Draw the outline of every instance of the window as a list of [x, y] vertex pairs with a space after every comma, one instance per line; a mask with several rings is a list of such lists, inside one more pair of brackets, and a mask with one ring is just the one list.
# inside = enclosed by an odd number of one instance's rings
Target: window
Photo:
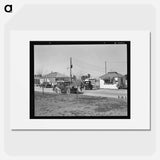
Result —
[[104, 82], [104, 84], [113, 84], [113, 80], [115, 79], [108, 78], [110, 79], [105, 79]]

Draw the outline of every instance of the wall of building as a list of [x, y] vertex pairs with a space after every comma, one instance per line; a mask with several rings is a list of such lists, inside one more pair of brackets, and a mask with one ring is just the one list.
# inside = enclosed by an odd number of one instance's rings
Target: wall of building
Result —
[[106, 89], [104, 88], [109, 89], [118, 89], [117, 84], [104, 84], [104, 80], [100, 79], [100, 88], [102, 88]]

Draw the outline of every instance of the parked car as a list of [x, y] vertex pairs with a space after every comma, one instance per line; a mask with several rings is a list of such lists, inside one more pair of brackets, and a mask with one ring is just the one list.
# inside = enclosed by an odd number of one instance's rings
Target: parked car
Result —
[[93, 85], [92, 85], [91, 81], [86, 81], [85, 80], [84, 85], [85, 90], [92, 90], [93, 89]]
[[57, 93], [61, 93], [68, 94], [72, 93], [77, 94], [83, 94], [81, 93], [83, 92], [79, 91], [78, 86], [76, 86], [73, 82], [67, 81], [58, 81], [56, 85], [53, 86], [53, 90]]
[[92, 78], [88, 79], [85, 79], [83, 82], [85, 91], [86, 90], [94, 90], [99, 89], [99, 84], [98, 80], [94, 79], [90, 79]]
[[48, 82], [42, 82], [44, 83], [40, 84], [40, 87], [48, 88], [52, 88], [52, 84]]

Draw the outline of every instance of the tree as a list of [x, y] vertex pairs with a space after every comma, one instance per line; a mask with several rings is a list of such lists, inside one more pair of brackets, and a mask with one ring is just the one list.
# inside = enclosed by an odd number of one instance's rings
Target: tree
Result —
[[92, 75], [89, 74], [81, 76], [81, 80], [84, 81], [86, 79], [92, 77], [90, 76]]

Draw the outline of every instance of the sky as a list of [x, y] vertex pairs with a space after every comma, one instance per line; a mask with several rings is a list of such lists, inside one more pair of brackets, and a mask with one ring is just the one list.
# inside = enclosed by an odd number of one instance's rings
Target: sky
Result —
[[35, 74], [47, 74], [51, 72], [59, 72], [68, 76], [70, 75], [70, 69], [69, 71], [70, 61], [70, 57], [72, 57], [73, 69], [72, 68], [73, 75], [80, 76], [90, 73], [92, 77], [98, 77], [104, 74], [105, 74], [105, 62], [106, 60], [107, 68], [107, 72], [115, 71], [123, 75], [127, 73], [127, 45], [125, 44], [104, 44], [106, 45], [100, 44], [102, 45], [35, 45], [34, 48], [34, 70]]

